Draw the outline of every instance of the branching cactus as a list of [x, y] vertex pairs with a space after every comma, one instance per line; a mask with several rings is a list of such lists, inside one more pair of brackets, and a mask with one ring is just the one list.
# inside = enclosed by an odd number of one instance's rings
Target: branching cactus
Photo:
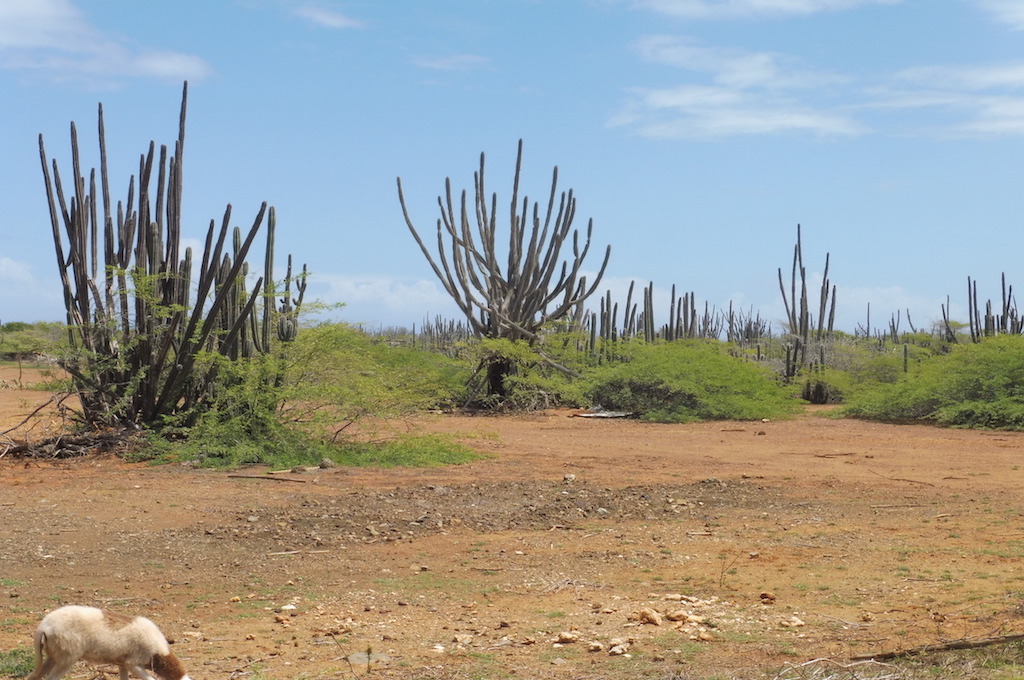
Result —
[[171, 415], [184, 422], [201, 412], [216, 379], [216, 371], [196, 359], [205, 351], [235, 359], [269, 351], [269, 330], [275, 317], [289, 318], [294, 324], [305, 288], [305, 268], [296, 283], [300, 297], [292, 301], [290, 263], [285, 299], [276, 311], [272, 274], [274, 211], [270, 207], [267, 234], [267, 259], [264, 275], [247, 291], [245, 259], [269, 211], [264, 202], [247, 231], [234, 228], [230, 254], [226, 249], [232, 210], [228, 204], [219, 228], [212, 219], [208, 228], [198, 279], [193, 278], [193, 252], [181, 249], [182, 185], [187, 95], [187, 82], [182, 93], [178, 135], [172, 154], [151, 142], [147, 153], [141, 156], [138, 175], [130, 177], [126, 201], [112, 205], [108, 172], [102, 104], [98, 114], [100, 169], [90, 171], [88, 181], [82, 173], [76, 125], [71, 123], [72, 178], [67, 191], [56, 161], [49, 162], [41, 134], [39, 146], [59, 274], [62, 282], [71, 352], [62, 364], [71, 375], [81, 400], [85, 423], [94, 427], [155, 426]]
[[[519, 141], [511, 204], [507, 248], [503, 250], [497, 235], [497, 195], [487, 196], [484, 179], [484, 154], [480, 155], [480, 169], [474, 176], [473, 209], [469, 207], [467, 192], [463, 190], [457, 211], [450, 180], [446, 180], [444, 195], [438, 197], [440, 213], [436, 229], [436, 248], [429, 248], [410, 218], [400, 177], [397, 181], [399, 199], [407, 226], [442, 285], [458, 306], [479, 337], [536, 342], [545, 323], [564, 319], [597, 289], [609, 260], [611, 248], [607, 247], [598, 272], [590, 284], [581, 270], [590, 248], [594, 221], [589, 221], [584, 239], [573, 225], [577, 205], [572, 190], [559, 194], [557, 188], [558, 173], [555, 167], [546, 211], [534, 202], [531, 212], [528, 198], [524, 196], [520, 207], [519, 186], [523, 144]], [[503, 380], [515, 368], [511, 363], [498, 361], [487, 366], [489, 394], [504, 395]], [[571, 247], [571, 258], [562, 258], [563, 247]]]

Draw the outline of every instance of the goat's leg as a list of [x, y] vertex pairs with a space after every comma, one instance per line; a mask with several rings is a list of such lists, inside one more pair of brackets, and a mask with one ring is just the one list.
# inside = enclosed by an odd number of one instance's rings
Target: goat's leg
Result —
[[152, 674], [142, 667], [138, 665], [133, 665], [129, 666], [125, 665], [120, 665], [121, 676], [121, 680], [129, 680], [129, 671], [141, 680], [155, 680]]
[[41, 680], [60, 680], [71, 669], [75, 662], [75, 659], [64, 659], [57, 661], [54, 657], [49, 656], [44, 663], [40, 673], [37, 677]]

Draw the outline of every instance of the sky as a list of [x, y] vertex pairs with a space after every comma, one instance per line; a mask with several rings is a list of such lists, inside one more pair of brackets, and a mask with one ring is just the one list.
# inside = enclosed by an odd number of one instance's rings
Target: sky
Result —
[[593, 219], [593, 246], [583, 269], [595, 275], [606, 244], [613, 251], [600, 291], [623, 303], [629, 281], [654, 284], [657, 323], [666, 322], [671, 287], [693, 292], [699, 304], [757, 312], [777, 329], [784, 315], [776, 271], [789, 275], [798, 224], [811, 291], [816, 295], [827, 253], [837, 294], [836, 328], [851, 331], [867, 323], [884, 328], [896, 312], [923, 330], [939, 319], [948, 295], [954, 319], [966, 321], [968, 276], [977, 280], [980, 298], [999, 300], [1001, 272], [1010, 284], [1024, 282], [1021, 242], [1024, 198], [1024, 2], [1009, 0], [192, 0], [160, 3], [131, 0], [0, 0], [0, 321], [63, 321], [64, 312], [38, 150], [39, 134], [64, 174], [70, 174], [69, 122], [78, 125], [84, 168], [98, 167], [97, 106], [102, 101], [114, 199], [126, 200], [129, 180], [150, 142], [174, 146], [183, 81], [189, 84], [184, 180], [184, 242], [199, 249], [208, 224], [232, 204], [235, 225], [249, 227], [263, 200], [276, 207], [278, 276], [287, 252], [311, 271], [308, 298], [342, 306], [326, 316], [377, 329], [459, 316], [406, 227], [395, 187], [400, 176], [413, 224], [432, 242], [446, 179], [472, 196], [474, 173], [485, 153], [487, 193], [499, 197], [499, 234], [506, 236], [517, 145], [524, 140], [521, 193], [544, 205], [556, 165], [560, 191], [573, 190], [579, 231]]

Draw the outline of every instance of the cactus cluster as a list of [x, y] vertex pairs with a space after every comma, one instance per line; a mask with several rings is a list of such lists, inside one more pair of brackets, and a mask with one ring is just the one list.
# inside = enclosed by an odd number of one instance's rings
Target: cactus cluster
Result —
[[[207, 232], [198, 278], [193, 280], [192, 248], [181, 249], [183, 159], [188, 88], [185, 82], [181, 102], [178, 137], [170, 154], [163, 144], [157, 153], [154, 141], [140, 158], [138, 175], [130, 178], [126, 201], [111, 204], [102, 103], [98, 112], [100, 168], [90, 170], [88, 182], [82, 172], [76, 126], [71, 123], [72, 189], [67, 192], [56, 160], [49, 161], [41, 134], [39, 146], [59, 274], [62, 283], [71, 351], [64, 361], [81, 399], [84, 419], [89, 426], [140, 426], [157, 424], [169, 416], [184, 416], [201, 411], [217, 373], [198, 358], [209, 351], [234, 359], [268, 351], [273, 320], [287, 320], [282, 339], [294, 338], [294, 325], [305, 287], [305, 270], [295, 281], [299, 298], [291, 299], [291, 264], [281, 309], [276, 309], [272, 274], [275, 213], [264, 202], [247, 232], [235, 227], [229, 253], [227, 246], [232, 211], [229, 203], [219, 227], [212, 219]], [[265, 272], [248, 291], [246, 257], [269, 212]]]

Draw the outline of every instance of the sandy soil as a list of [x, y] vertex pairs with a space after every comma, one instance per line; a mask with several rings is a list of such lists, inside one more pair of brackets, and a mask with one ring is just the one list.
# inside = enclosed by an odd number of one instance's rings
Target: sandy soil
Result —
[[[0, 650], [27, 645], [41, 615], [61, 603], [91, 604], [151, 616], [166, 632], [194, 678], [267, 677], [518, 677], [610, 678], [759, 677], [781, 667], [821, 656], [838, 659], [959, 639], [1024, 632], [1024, 469], [1024, 435], [838, 421], [810, 408], [800, 418], [779, 422], [655, 425], [626, 420], [580, 418], [563, 411], [515, 417], [428, 416], [408, 425], [424, 430], [453, 433], [491, 458], [454, 468], [405, 470], [325, 469], [272, 475], [259, 468], [228, 472], [126, 464], [111, 456], [55, 461], [0, 459]], [[1, 375], [0, 422], [12, 422], [47, 398], [45, 393], [17, 390]]]

